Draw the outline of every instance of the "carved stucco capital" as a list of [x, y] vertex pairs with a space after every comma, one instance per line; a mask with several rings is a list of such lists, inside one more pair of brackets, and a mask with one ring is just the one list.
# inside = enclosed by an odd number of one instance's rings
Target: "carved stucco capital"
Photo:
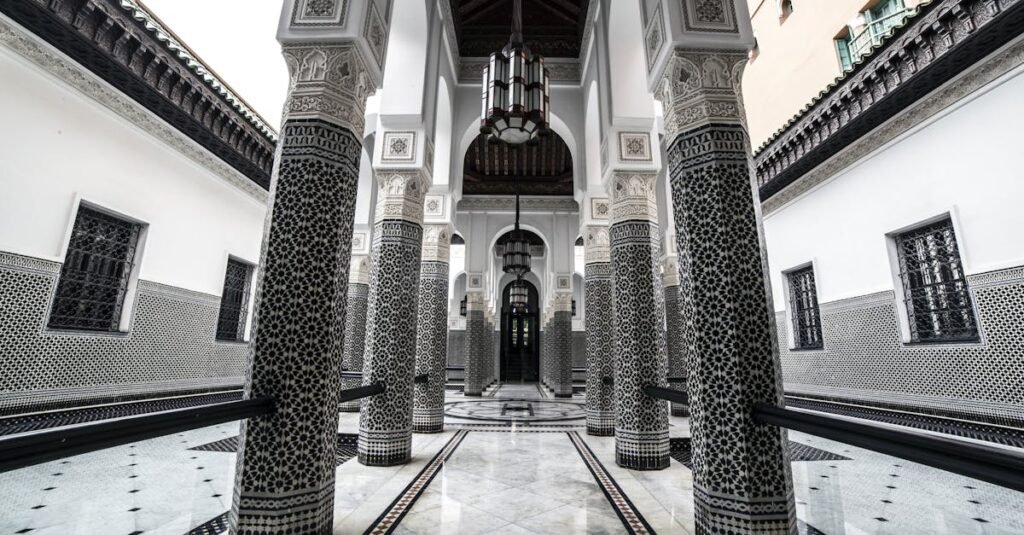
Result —
[[655, 189], [657, 178], [657, 172], [623, 171], [613, 171], [610, 186], [612, 210], [611, 223], [632, 220], [648, 220], [657, 223], [657, 205]]
[[353, 255], [351, 258], [349, 276], [349, 284], [360, 284], [369, 285], [370, 279], [370, 266], [369, 257], [365, 255]]
[[583, 231], [585, 264], [600, 263], [610, 263], [610, 239], [608, 226], [604, 225], [590, 225], [585, 227]]
[[353, 43], [332, 45], [289, 45], [284, 47], [283, 54], [290, 73], [290, 87], [284, 110], [285, 120], [306, 119], [320, 119], [329, 121], [349, 129], [359, 137], [364, 132], [365, 100], [374, 92], [374, 85], [362, 56]]
[[426, 262], [431, 261], [448, 263], [450, 260], [450, 246], [453, 229], [452, 224], [428, 224], [424, 226], [423, 237], [422, 262]]
[[692, 49], [676, 48], [669, 57], [668, 62], [655, 92], [655, 98], [662, 102], [664, 109], [665, 143], [671, 143], [678, 134], [709, 124], [733, 124], [746, 125], [740, 90], [742, 76], [747, 60], [747, 53], [736, 51]]
[[401, 219], [422, 225], [424, 218], [424, 199], [430, 184], [429, 175], [422, 169], [405, 169], [375, 169], [375, 173], [378, 190], [375, 217], [376, 222], [388, 219]]

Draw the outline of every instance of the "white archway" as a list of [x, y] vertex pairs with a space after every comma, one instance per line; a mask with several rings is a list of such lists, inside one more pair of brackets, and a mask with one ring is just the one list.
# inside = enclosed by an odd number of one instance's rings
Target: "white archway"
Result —
[[442, 75], [438, 79], [436, 114], [435, 112], [433, 179], [434, 186], [449, 185], [451, 178], [452, 139], [453, 135], [453, 115], [452, 100], [446, 80]]

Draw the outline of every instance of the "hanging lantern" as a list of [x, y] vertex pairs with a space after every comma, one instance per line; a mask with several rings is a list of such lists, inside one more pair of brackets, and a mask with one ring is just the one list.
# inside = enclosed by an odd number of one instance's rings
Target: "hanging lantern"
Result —
[[484, 66], [482, 84], [482, 106], [481, 133], [490, 134], [494, 139], [513, 145], [522, 144], [548, 132], [549, 124], [550, 95], [549, 90], [549, 75], [542, 57], [533, 55], [523, 43], [522, 30], [521, 0], [514, 0], [512, 32], [509, 43], [500, 51], [491, 54], [489, 62]]
[[460, 305], [460, 315], [464, 317], [467, 316], [467, 303], [468, 299], [469, 298], [465, 297], [461, 300]]
[[516, 213], [515, 226], [504, 246], [503, 261], [503, 270], [504, 272], [516, 275], [518, 279], [531, 270], [532, 257], [530, 251], [530, 243], [525, 234], [519, 227], [520, 213], [518, 189], [517, 186], [516, 201]]
[[509, 301], [513, 314], [524, 314], [529, 312], [529, 292], [527, 286], [521, 279], [517, 279], [512, 285], [510, 289]]

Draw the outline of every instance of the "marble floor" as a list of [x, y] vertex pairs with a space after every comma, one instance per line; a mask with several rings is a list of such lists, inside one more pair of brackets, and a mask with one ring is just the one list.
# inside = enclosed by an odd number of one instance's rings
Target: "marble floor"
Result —
[[[414, 436], [412, 462], [399, 467], [366, 467], [350, 459], [352, 434], [358, 431], [358, 413], [341, 413], [339, 427], [345, 446], [339, 446], [334, 532], [338, 534], [382, 533], [413, 534], [695, 533], [693, 522], [692, 476], [686, 456], [675, 454], [669, 469], [634, 473], [614, 463], [614, 438], [586, 436], [582, 412], [583, 395], [557, 400], [535, 385], [500, 385], [489, 388], [482, 397], [466, 397], [457, 391], [446, 393], [446, 432]], [[208, 535], [226, 532], [235, 469], [237, 421], [133, 444], [0, 474], [0, 534]], [[894, 458], [801, 433], [790, 433], [795, 497], [802, 534], [964, 534], [995, 535], [1024, 533], [1024, 495]], [[687, 418], [670, 418], [670, 434], [676, 442], [690, 436]]]

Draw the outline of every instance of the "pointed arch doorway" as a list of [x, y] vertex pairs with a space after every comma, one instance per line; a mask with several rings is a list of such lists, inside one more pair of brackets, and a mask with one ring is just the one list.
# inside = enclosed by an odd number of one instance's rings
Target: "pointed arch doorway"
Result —
[[528, 290], [528, 310], [524, 313], [513, 313], [510, 303], [510, 291], [512, 283], [507, 284], [502, 292], [501, 326], [500, 379], [503, 383], [530, 383], [539, 381], [540, 346], [539, 341], [539, 301], [537, 288], [530, 282], [523, 280]]

